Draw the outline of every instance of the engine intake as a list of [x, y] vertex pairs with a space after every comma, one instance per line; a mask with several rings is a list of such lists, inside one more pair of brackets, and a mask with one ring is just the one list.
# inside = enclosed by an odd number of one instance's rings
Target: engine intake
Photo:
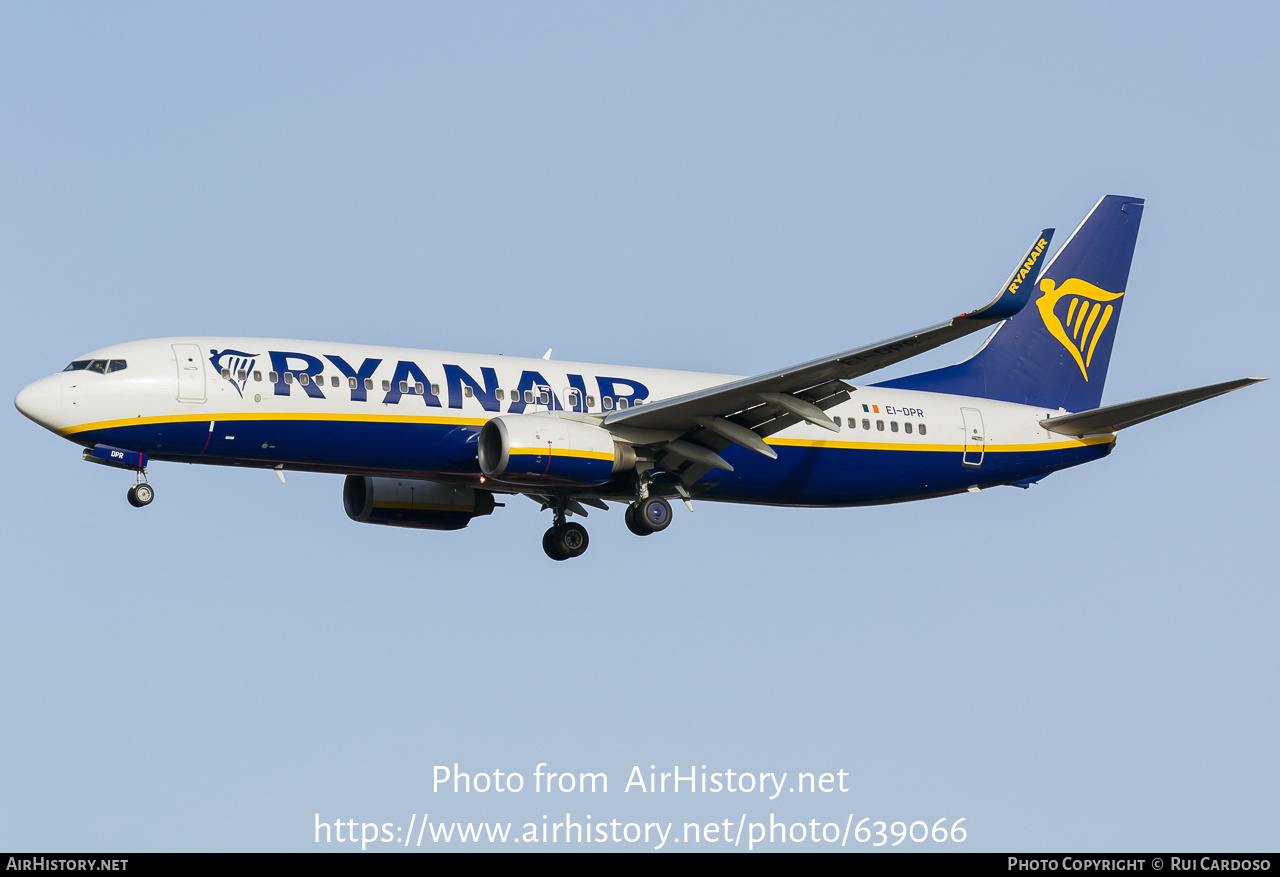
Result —
[[490, 419], [480, 431], [478, 452], [480, 468], [486, 476], [507, 481], [539, 484], [592, 485], [604, 483], [616, 473], [631, 469], [636, 461], [631, 446], [617, 442], [607, 429], [578, 421], [542, 415], [508, 415]]
[[343, 490], [343, 504], [348, 517], [358, 522], [434, 530], [457, 530], [466, 527], [474, 517], [490, 515], [496, 506], [493, 494], [482, 490], [427, 481], [412, 481], [389, 478], [347, 475]]

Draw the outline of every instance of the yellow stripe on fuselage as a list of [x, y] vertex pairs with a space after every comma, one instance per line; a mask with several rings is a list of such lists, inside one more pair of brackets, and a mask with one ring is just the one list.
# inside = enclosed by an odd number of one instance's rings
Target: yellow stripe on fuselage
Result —
[[992, 443], [971, 445], [894, 442], [847, 442], [843, 441], [778, 438], [765, 439], [767, 444], [775, 446], [832, 448], [839, 449], [946, 452], [962, 452], [968, 447], [975, 452], [980, 449], [990, 453], [1007, 452], [1032, 452], [1080, 447], [1113, 442], [1115, 435], [1102, 435], [1088, 438], [1025, 444], [1000, 444]]
[[282, 413], [216, 413], [151, 416], [93, 422], [64, 428], [57, 431], [59, 435], [66, 436], [92, 430], [171, 423], [212, 422], [227, 423], [234, 422], [265, 421], [360, 422], [447, 425], [469, 425], [482, 426], [488, 418], [449, 417], [426, 415], [378, 414]]

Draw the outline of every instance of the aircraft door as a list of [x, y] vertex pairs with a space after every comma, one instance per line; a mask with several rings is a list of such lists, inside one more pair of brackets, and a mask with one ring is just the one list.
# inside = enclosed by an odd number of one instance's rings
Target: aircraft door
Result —
[[982, 416], [978, 409], [970, 408], [961, 408], [965, 436], [962, 460], [963, 465], [978, 468], [983, 460], [985, 449], [985, 434]]
[[200, 346], [195, 344], [172, 344], [175, 355], [177, 372], [177, 399], [182, 402], [201, 403], [206, 401], [204, 362]]

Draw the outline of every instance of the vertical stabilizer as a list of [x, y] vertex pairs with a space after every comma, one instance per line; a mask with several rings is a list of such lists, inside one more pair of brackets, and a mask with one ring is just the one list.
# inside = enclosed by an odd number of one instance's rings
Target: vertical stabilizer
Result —
[[1142, 199], [1107, 194], [1101, 199], [1067, 240], [1036, 282], [1034, 302], [1000, 326], [975, 355], [963, 363], [887, 382], [880, 386], [977, 396], [1073, 412], [1097, 407], [1100, 403], [1144, 204]]

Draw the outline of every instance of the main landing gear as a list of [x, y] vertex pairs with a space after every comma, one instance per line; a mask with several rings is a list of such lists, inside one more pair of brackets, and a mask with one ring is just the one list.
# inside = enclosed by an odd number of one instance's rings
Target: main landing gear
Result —
[[575, 522], [561, 522], [554, 525], [544, 533], [543, 546], [545, 552], [551, 559], [560, 561], [579, 556], [585, 552], [589, 544], [589, 538], [586, 528]]
[[634, 535], [645, 536], [662, 531], [668, 527], [672, 519], [672, 510], [670, 504], [661, 497], [650, 496], [638, 500], [627, 507], [625, 514], [625, 524]]
[[580, 556], [586, 551], [589, 544], [589, 537], [585, 527], [575, 522], [567, 522], [566, 517], [571, 503], [577, 513], [585, 514], [581, 507], [564, 496], [551, 499], [544, 503], [543, 509], [553, 508], [554, 520], [553, 526], [545, 532], [542, 543], [544, 551], [551, 559], [561, 561]]
[[[561, 561], [580, 556], [588, 549], [589, 538], [586, 528], [579, 523], [566, 521], [567, 513], [571, 506], [576, 514], [586, 514], [580, 505], [565, 497], [544, 500], [544, 509], [549, 507], [554, 510], [555, 520], [553, 526], [544, 533], [542, 543], [544, 551], [552, 560]], [[628, 529], [637, 536], [645, 536], [665, 530], [672, 521], [672, 509], [668, 501], [661, 497], [647, 495], [647, 493], [628, 505], [625, 514], [625, 522]]]

